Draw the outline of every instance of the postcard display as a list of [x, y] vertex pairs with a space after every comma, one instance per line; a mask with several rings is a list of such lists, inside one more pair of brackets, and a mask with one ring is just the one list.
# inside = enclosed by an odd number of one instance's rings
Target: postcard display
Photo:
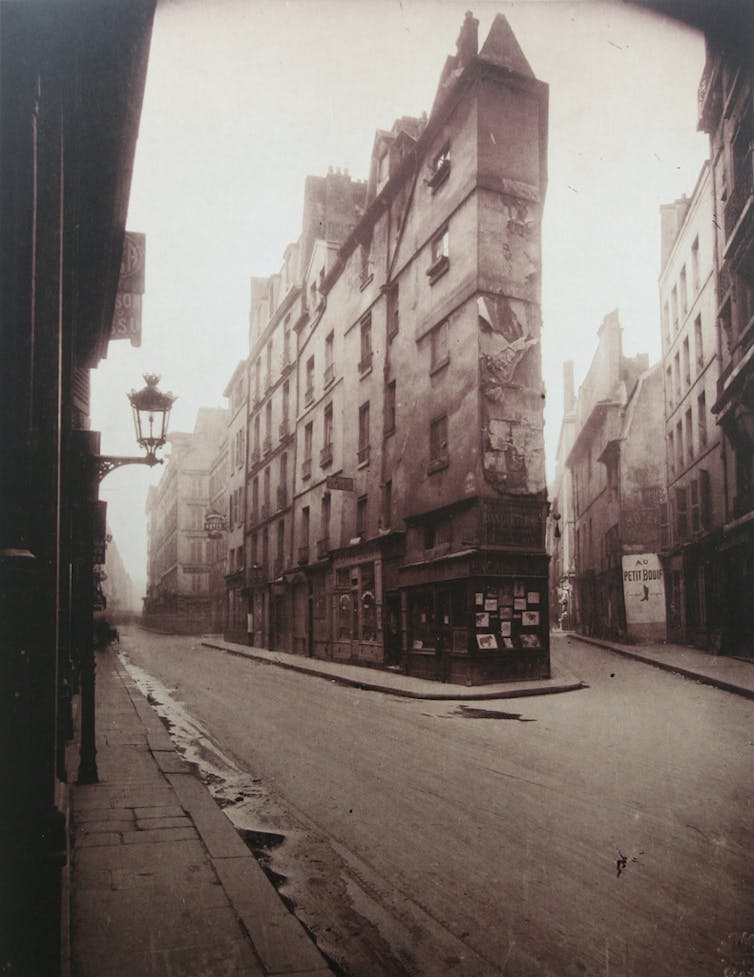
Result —
[[543, 604], [547, 594], [541, 589], [536, 589], [531, 580], [510, 578], [485, 585], [484, 589], [475, 591], [475, 631], [476, 647], [481, 651], [543, 651], [547, 646], [545, 631], [546, 621]]

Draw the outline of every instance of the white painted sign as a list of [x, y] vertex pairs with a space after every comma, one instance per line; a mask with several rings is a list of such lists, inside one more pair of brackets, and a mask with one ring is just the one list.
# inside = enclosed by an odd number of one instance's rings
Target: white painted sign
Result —
[[663, 570], [658, 555], [653, 553], [622, 556], [622, 572], [627, 624], [660, 624], [665, 622], [665, 595]]

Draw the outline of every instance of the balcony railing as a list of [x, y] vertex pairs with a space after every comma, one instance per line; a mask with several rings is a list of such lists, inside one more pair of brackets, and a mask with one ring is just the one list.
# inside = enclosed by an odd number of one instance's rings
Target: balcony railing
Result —
[[324, 468], [332, 463], [333, 457], [333, 448], [332, 443], [328, 443], [321, 449], [320, 456], [320, 467]]
[[326, 557], [330, 549], [329, 537], [325, 537], [317, 541], [317, 557], [320, 559]]
[[299, 564], [305, 564], [309, 562], [309, 548], [306, 544], [298, 547], [298, 560]]

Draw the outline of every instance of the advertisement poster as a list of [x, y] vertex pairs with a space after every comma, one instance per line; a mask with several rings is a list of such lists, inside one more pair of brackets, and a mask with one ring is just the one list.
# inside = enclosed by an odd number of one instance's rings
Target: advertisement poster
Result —
[[622, 572], [627, 624], [662, 624], [665, 620], [665, 603], [664, 574], [657, 554], [647, 553], [622, 556]]

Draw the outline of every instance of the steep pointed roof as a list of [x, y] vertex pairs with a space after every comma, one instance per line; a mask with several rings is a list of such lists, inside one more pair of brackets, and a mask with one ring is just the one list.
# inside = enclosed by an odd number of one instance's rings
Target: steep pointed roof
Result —
[[495, 18], [479, 55], [481, 59], [491, 62], [518, 74], [534, 78], [534, 74], [507, 20], [503, 14], [498, 13]]

